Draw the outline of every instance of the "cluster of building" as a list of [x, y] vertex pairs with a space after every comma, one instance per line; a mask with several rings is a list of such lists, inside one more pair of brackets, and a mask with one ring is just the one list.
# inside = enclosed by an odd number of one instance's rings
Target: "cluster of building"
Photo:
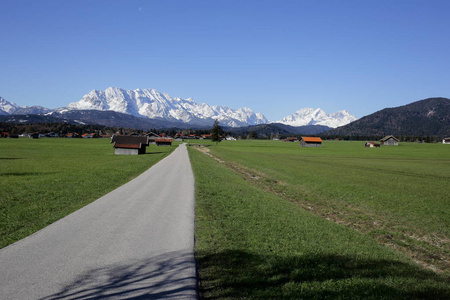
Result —
[[[139, 134], [135, 133], [131, 133], [128, 135], [120, 135], [114, 134], [113, 136], [105, 135], [100, 135], [97, 133], [86, 133], [82, 134], [74, 133], [70, 133], [63, 135], [52, 132], [44, 134], [37, 132], [19, 135], [22, 136], [36, 139], [43, 137], [55, 137], [78, 138], [111, 138], [111, 142], [114, 143], [115, 153], [118, 154], [141, 154], [145, 153], [145, 149], [148, 145], [153, 144], [160, 146], [170, 146], [173, 140], [177, 141], [181, 141], [185, 139], [200, 139], [204, 140], [211, 139], [211, 134], [191, 134], [177, 133], [172, 136], [167, 135], [166, 133], [156, 134], [152, 132]], [[282, 140], [285, 142], [300, 142], [300, 147], [321, 147], [323, 140], [319, 137], [288, 137]], [[378, 142], [369, 141], [365, 143], [365, 147], [372, 148], [378, 148], [382, 145], [399, 145], [399, 139], [391, 135], [385, 137]], [[10, 132], [0, 132], [0, 138], [18, 138], [19, 136]], [[450, 144], [450, 137], [442, 139], [442, 144]], [[221, 139], [232, 140], [237, 140], [233, 137], [225, 138], [221, 136]]]
[[365, 143], [365, 147], [372, 148], [378, 148], [382, 145], [384, 145], [389, 146], [387, 145], [397, 146], [399, 142], [399, 139], [391, 135], [389, 135], [380, 140], [380, 142], [379, 143], [375, 142], [367, 142]]
[[13, 134], [12, 134], [9, 132], [0, 132], [0, 138], [17, 138], [20, 136]]
[[211, 139], [211, 135], [209, 134], [195, 135], [197, 134], [188, 134], [176, 133], [174, 136], [175, 139]]
[[[113, 135], [111, 138], [111, 142], [115, 150], [115, 154], [122, 155], [133, 155], [144, 154], [146, 153], [146, 149], [150, 144], [154, 144], [157, 146], [171, 146], [173, 141], [182, 141], [186, 139], [196, 139], [207, 140], [211, 139], [211, 134], [189, 134], [177, 133], [172, 136], [164, 133], [158, 134], [151, 132], [150, 133], [138, 134], [133, 133], [129, 135]], [[233, 140], [237, 140], [234, 138], [225, 138], [221, 136], [222, 139]]]
[[300, 140], [296, 137], [286, 137], [288, 138], [282, 140], [285, 142], [296, 142], [300, 141], [300, 146], [303, 147], [321, 147], [323, 140], [319, 137], [301, 137]]
[[[296, 142], [300, 141], [300, 146], [303, 147], [321, 147], [323, 140], [319, 137], [301, 137], [300, 139], [296, 137], [288, 137], [282, 141], [287, 142]], [[390, 135], [381, 139], [380, 142], [369, 142], [369, 141], [365, 143], [365, 147], [374, 148], [378, 148], [382, 145], [389, 146], [397, 146], [399, 143], [399, 139], [392, 135]], [[444, 144], [450, 144], [450, 138], [444, 138], [443, 141]]]
[[[56, 137], [77, 138], [100, 138], [111, 137], [104, 135], [100, 135], [96, 133], [87, 133], [83, 134], [73, 133], [69, 133], [62, 135], [59, 134], [54, 132], [44, 133], [37, 132], [33, 132], [31, 133], [27, 133], [21, 134], [20, 137], [26, 137], [36, 139], [45, 137], [49, 137], [51, 138]], [[20, 136], [19, 135], [12, 134], [9, 132], [1, 132], [1, 133], [0, 137], [7, 138], [18, 138]]]
[[114, 135], [111, 137], [111, 141], [115, 150], [115, 154], [120, 155], [137, 155], [146, 153], [146, 148], [151, 144], [158, 146], [171, 146], [173, 141], [172, 137], [168, 136], [164, 134], [160, 135], [153, 133], [148, 133], [141, 135]]

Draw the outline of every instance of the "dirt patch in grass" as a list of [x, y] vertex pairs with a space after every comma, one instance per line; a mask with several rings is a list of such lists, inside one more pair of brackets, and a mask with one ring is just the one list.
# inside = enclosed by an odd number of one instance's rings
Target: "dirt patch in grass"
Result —
[[196, 144], [189, 144], [187, 145], [192, 146], [199, 151], [214, 159], [220, 163], [224, 163], [224, 161], [216, 157], [211, 154], [210, 155], [210, 150], [206, 145]]
[[210, 152], [209, 145], [195, 144], [189, 144], [187, 145], [193, 147], [199, 151], [204, 153], [208, 153]]
[[[305, 210], [333, 222], [344, 225], [358, 231], [370, 236], [380, 243], [406, 254], [418, 263], [427, 268], [439, 273], [447, 273], [450, 268], [450, 241], [448, 238], [434, 234], [422, 232], [418, 229], [411, 230], [406, 228], [401, 227], [392, 220], [385, 219], [381, 216], [354, 206], [341, 200], [330, 199], [326, 199], [316, 194], [309, 196], [306, 190], [305, 193], [299, 192], [298, 187], [294, 189], [283, 182], [274, 179], [264, 173], [247, 167], [235, 162], [225, 161], [211, 154], [209, 148], [199, 145], [194, 147], [242, 176], [243, 179], [248, 181], [267, 192], [274, 194], [298, 205]], [[314, 197], [314, 202], [308, 200], [309, 197]]]

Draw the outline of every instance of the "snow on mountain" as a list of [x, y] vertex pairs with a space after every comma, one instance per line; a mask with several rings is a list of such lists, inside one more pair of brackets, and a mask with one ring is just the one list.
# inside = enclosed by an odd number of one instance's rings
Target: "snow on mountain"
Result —
[[32, 107], [24, 106], [26, 107], [21, 107], [16, 110], [15, 110], [13, 114], [17, 115], [34, 114], [44, 114], [52, 111], [53, 110], [40, 106], [30, 106]]
[[52, 110], [39, 106], [30, 106], [32, 107], [25, 106], [23, 107], [18, 105], [13, 102], [10, 102], [1, 97], [0, 98], [0, 115], [8, 115], [15, 114], [13, 115], [26, 114], [35, 114], [46, 113], [50, 111]]
[[0, 98], [0, 115], [8, 115], [13, 113], [18, 109], [21, 107], [12, 102], [8, 102], [8, 101], [1, 97]]
[[318, 125], [322, 125], [327, 126], [332, 128], [336, 128], [347, 124], [356, 120], [357, 118], [349, 113], [348, 111], [344, 110], [339, 111], [331, 114], [328, 114], [320, 108], [315, 109], [311, 108], [304, 108], [299, 110], [293, 114], [286, 117], [276, 122], [276, 123], [280, 123], [293, 126]]
[[[8, 102], [0, 96], [0, 115], [21, 114], [61, 114], [76, 110], [88, 110], [113, 111], [157, 120], [181, 122], [193, 125], [209, 126], [217, 118], [222, 126], [239, 127], [251, 125], [267, 124], [269, 122], [264, 115], [257, 113], [246, 107], [235, 109], [224, 106], [211, 106], [205, 103], [197, 103], [191, 98], [185, 99], [172, 97], [165, 93], [161, 93], [153, 89], [146, 89], [126, 90], [114, 87], [110, 87], [105, 90], [93, 90], [84, 96], [80, 101], [71, 103], [66, 107], [53, 110], [38, 106], [22, 107], [12, 102]], [[334, 128], [345, 125], [358, 119], [345, 110], [329, 114], [319, 108], [304, 108], [276, 122], [293, 126], [322, 125]]]
[[268, 121], [262, 114], [254, 113], [250, 108], [244, 108], [232, 109], [225, 106], [210, 106], [204, 103], [197, 103], [192, 99], [173, 98], [167, 94], [159, 92], [153, 89], [148, 89], [124, 90], [120, 88], [110, 87], [103, 91], [94, 90], [84, 96], [80, 101], [69, 104], [67, 108], [81, 110], [110, 110], [142, 117], [156, 118], [195, 124], [203, 124], [210, 123], [212, 119], [218, 119], [222, 125], [234, 127], [268, 123]]

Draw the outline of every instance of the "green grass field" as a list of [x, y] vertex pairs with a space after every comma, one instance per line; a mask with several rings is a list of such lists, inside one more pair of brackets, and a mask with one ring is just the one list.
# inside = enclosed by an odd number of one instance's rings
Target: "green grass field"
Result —
[[[383, 147], [379, 149], [367, 149], [362, 142], [325, 142], [321, 149], [300, 148], [298, 144], [273, 141], [226, 141], [206, 148], [209, 156], [189, 146], [189, 151], [196, 179], [196, 254], [199, 270], [202, 298], [265, 299], [450, 299], [448, 263], [449, 255], [449, 208], [450, 149], [448, 145], [426, 144], [402, 144], [397, 147]], [[109, 140], [101, 139], [0, 139], [0, 248], [21, 239], [91, 202], [140, 174], [176, 148], [149, 146], [146, 156], [116, 156]], [[194, 141], [201, 144], [209, 141]]]
[[176, 147], [158, 147], [151, 145], [147, 149], [147, 155], [131, 156], [114, 155], [114, 150], [108, 139], [73, 139], [51, 138], [31, 139], [21, 138], [19, 139], [0, 139], [0, 248], [27, 236], [91, 202], [135, 177], [144, 171], [171, 152]]
[[196, 247], [203, 298], [277, 298], [308, 299], [312, 298], [371, 299], [419, 299], [423, 298], [444, 299], [450, 297], [448, 269], [450, 209], [448, 200], [450, 172], [450, 147], [438, 144], [402, 144], [398, 147], [364, 148], [364, 142], [325, 142], [322, 148], [300, 148], [298, 143], [287, 143], [272, 141], [226, 141], [208, 148], [215, 159], [191, 148], [190, 153], [196, 179], [197, 222], [196, 227]]

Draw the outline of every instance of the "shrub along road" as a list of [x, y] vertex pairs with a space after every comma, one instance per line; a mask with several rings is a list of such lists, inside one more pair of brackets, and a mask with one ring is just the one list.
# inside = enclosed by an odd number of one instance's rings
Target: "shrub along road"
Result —
[[189, 299], [197, 298], [197, 283], [193, 250], [194, 242], [194, 179], [185, 144], [181, 145], [170, 155], [135, 179], [83, 208], [24, 239], [0, 250], [0, 294], [3, 299], [20, 299], [141, 298], [150, 299], [154, 298]]

